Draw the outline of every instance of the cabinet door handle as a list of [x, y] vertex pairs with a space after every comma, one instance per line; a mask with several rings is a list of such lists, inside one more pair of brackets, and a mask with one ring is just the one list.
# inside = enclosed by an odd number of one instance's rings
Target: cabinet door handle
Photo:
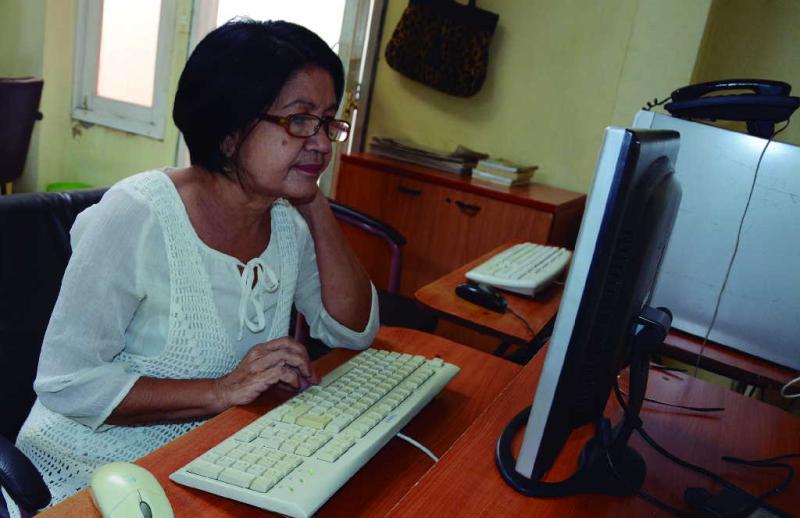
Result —
[[421, 190], [417, 189], [415, 189], [403, 186], [404, 185], [399, 185], [397, 188], [400, 193], [414, 196], [418, 196], [421, 195]]
[[481, 207], [478, 205], [472, 204], [457, 200], [455, 202], [458, 207], [463, 211], [474, 215], [481, 211]]

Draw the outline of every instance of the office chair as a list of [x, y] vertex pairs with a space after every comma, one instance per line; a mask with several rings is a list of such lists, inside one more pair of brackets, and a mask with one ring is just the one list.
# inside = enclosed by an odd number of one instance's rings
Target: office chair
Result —
[[[377, 287], [381, 325], [405, 327], [431, 332], [435, 329], [438, 320], [433, 314], [422, 309], [412, 300], [398, 294], [402, 269], [403, 249], [407, 241], [404, 236], [392, 227], [361, 212], [329, 199], [330, 206], [337, 220], [343, 224], [343, 230], [352, 229], [374, 236], [385, 244], [389, 254], [388, 277], [385, 289]], [[315, 359], [328, 352], [328, 347], [308, 335], [308, 327], [302, 314], [295, 313], [293, 337], [307, 346], [311, 358]]]
[[27, 77], [25, 78], [0, 78], [0, 193], [5, 194], [10, 193], [12, 183], [22, 175], [30, 143], [34, 122], [42, 119], [42, 114], [38, 111], [43, 87], [43, 80]]
[[10, 440], [14, 440], [35, 399], [32, 383], [35, 377], [42, 340], [61, 286], [61, 280], [71, 252], [69, 231], [78, 213], [101, 199], [104, 189], [58, 193], [29, 193], [0, 197], [0, 371], [0, 407], [3, 413], [0, 434]]
[[[35, 400], [33, 388], [42, 340], [61, 285], [61, 280], [71, 253], [69, 230], [79, 212], [100, 200], [105, 189], [60, 193], [40, 193], [18, 194], [0, 197], [0, 407], [4, 416], [0, 422], [0, 483], [24, 512], [31, 514], [49, 503], [50, 494], [36, 469], [13, 443]], [[0, 500], [0, 518], [7, 516], [6, 504]]]
[[[36, 511], [45, 507], [50, 503], [51, 495], [40, 473], [25, 455], [21, 452], [5, 437], [0, 436], [0, 484], [17, 504], [23, 518], [35, 515]], [[10, 516], [4, 496], [0, 492], [0, 518], [7, 518]]]

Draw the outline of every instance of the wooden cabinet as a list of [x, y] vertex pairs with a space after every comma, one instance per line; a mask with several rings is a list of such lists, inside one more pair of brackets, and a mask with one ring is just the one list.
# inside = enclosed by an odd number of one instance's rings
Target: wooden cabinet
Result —
[[[574, 245], [586, 195], [536, 184], [513, 187], [497, 186], [469, 178], [367, 154], [342, 156], [334, 197], [339, 202], [366, 213], [391, 225], [403, 234], [408, 241], [405, 250], [400, 293], [411, 297], [417, 289], [513, 238], [570, 247]], [[355, 235], [347, 235], [377, 285], [385, 286], [388, 258], [380, 250], [380, 244]]]

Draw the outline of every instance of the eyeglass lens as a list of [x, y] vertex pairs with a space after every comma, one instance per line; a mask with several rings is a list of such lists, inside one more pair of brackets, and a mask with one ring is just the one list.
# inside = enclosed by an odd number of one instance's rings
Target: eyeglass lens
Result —
[[[323, 122], [318, 118], [313, 116], [302, 114], [294, 115], [289, 118], [289, 132], [294, 135], [300, 137], [307, 137], [314, 136]], [[347, 139], [349, 132], [349, 124], [344, 121], [335, 120], [328, 119], [325, 124], [327, 136], [333, 141], [343, 141]]]
[[343, 121], [335, 120], [330, 120], [327, 125], [327, 132], [328, 136], [331, 141], [339, 142], [344, 141], [348, 138], [350, 128], [348, 123]]

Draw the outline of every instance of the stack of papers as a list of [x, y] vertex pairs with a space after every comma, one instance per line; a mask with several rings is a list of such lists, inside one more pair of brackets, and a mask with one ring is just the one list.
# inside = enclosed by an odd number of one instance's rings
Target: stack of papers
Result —
[[480, 160], [472, 170], [473, 177], [482, 180], [503, 185], [523, 185], [529, 183], [534, 173], [538, 166], [517, 164], [508, 160], [500, 158], [489, 158]]
[[488, 158], [488, 154], [477, 152], [459, 145], [453, 152], [445, 152], [431, 149], [406, 140], [381, 137], [373, 137], [370, 143], [370, 151], [375, 154], [394, 159], [421, 165], [456, 174], [469, 174], [480, 159]]

